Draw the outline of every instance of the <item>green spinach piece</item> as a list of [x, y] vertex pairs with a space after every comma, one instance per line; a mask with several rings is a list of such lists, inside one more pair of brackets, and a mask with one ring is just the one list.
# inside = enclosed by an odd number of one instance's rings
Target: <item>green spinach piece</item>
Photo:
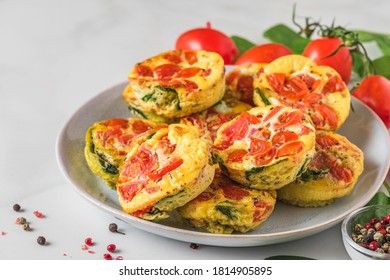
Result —
[[230, 202], [225, 201], [224, 204], [219, 204], [215, 206], [215, 210], [216, 210], [220, 212], [226, 216], [231, 220], [234, 220], [236, 218], [234, 214], [235, 210], [235, 208], [229, 205], [227, 205], [225, 204]]
[[271, 105], [271, 103], [264, 94], [259, 88], [256, 88], [255, 91], [261, 98], [265, 105]]
[[140, 99], [145, 102], [154, 102], [159, 107], [175, 106], [177, 110], [181, 110], [181, 108], [180, 103], [177, 91], [173, 88], [166, 88], [162, 86], [155, 86], [153, 92], [147, 94]]
[[307, 169], [305, 172], [300, 175], [299, 180], [303, 181], [304, 182], [313, 181], [318, 180], [321, 176], [329, 171], [329, 169]]

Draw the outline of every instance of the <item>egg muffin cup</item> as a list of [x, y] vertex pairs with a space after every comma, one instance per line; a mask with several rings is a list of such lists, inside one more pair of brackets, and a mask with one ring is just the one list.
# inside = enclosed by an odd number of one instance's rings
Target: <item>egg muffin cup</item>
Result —
[[263, 68], [263, 72], [253, 81], [254, 93], [254, 103], [258, 106], [276, 105], [280, 104], [304, 110], [311, 118], [316, 129], [319, 130], [328, 130], [335, 131], [344, 123], [350, 112], [350, 92], [338, 73], [333, 68], [326, 66], [318, 66], [310, 59], [300, 55], [288, 55], [279, 58], [270, 63]]
[[219, 54], [213, 52], [199, 51], [171, 50], [160, 54], [136, 64], [130, 72], [128, 76], [129, 82], [129, 86], [122, 94], [124, 99], [132, 110], [140, 112], [140, 114], [148, 117], [159, 116], [166, 119], [174, 119], [189, 115], [206, 109], [221, 100], [224, 94], [225, 88], [225, 82], [224, 78], [225, 70], [223, 59]]
[[116, 186], [120, 204], [125, 212], [134, 216], [149, 220], [157, 220], [169, 217], [169, 212], [193, 199], [209, 186], [214, 176], [215, 168], [211, 161], [210, 148], [208, 143], [202, 139], [194, 127], [182, 124], [172, 124], [165, 128], [158, 130], [155, 134], [129, 153], [120, 171]]
[[241, 114], [232, 120], [222, 125], [218, 130], [213, 147], [213, 153], [214, 161], [219, 164], [222, 171], [230, 178], [244, 186], [262, 190], [273, 190], [278, 189], [293, 181], [304, 171], [314, 155], [315, 143], [315, 130], [309, 117], [300, 110], [289, 107], [279, 106], [270, 106], [265, 108], [257, 107]]
[[317, 132], [316, 139], [316, 151], [313, 159], [304, 173], [293, 182], [278, 190], [278, 199], [288, 204], [304, 207], [318, 207], [327, 205], [332, 203], [337, 199], [348, 195], [353, 189], [364, 168], [364, 155], [362, 151], [345, 137], [339, 134], [332, 132]]
[[276, 201], [276, 190], [265, 191], [248, 188], [244, 188], [224, 175], [218, 168], [216, 174], [212, 183], [207, 189], [194, 199], [178, 209], [178, 214], [195, 227], [212, 233], [221, 234], [230, 234], [234, 232], [239, 232], [244, 233], [256, 229], [270, 216], [274, 209]]

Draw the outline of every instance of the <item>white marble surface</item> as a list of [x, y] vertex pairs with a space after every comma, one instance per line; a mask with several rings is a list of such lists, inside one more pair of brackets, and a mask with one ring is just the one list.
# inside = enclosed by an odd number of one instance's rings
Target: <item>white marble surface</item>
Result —
[[[390, 1], [376, 0], [285, 1], [281, 0], [267, 1], [245, 0], [241, 1], [207, 0], [188, 1], [100, 0], [0, 0], [0, 155], [0, 259], [102, 259], [107, 244], [115, 243], [119, 250], [114, 256], [122, 255], [126, 259], [261, 259], [275, 255], [297, 255], [320, 259], [349, 259], [341, 240], [340, 225], [303, 240], [259, 247], [241, 248], [230, 248], [202, 246], [196, 250], [191, 249], [188, 243], [168, 239], [141, 231], [117, 220], [89, 203], [74, 192], [59, 170], [55, 156], [55, 142], [60, 129], [73, 112], [96, 94], [113, 85], [126, 80], [128, 71], [138, 61], [174, 47], [175, 41], [179, 34], [189, 29], [205, 25], [206, 21], [211, 21], [212, 25], [230, 35], [236, 34], [258, 43], [265, 42], [261, 32], [274, 24], [282, 22], [291, 24], [292, 4], [297, 3], [298, 15], [319, 18], [328, 25], [333, 20], [352, 29], [363, 29], [388, 33], [390, 24]], [[30, 220], [33, 231], [27, 232], [15, 223], [15, 218], [23, 216]], [[96, 244], [90, 248], [95, 254], [80, 249], [85, 237], [92, 237]], [[108, 225], [115, 221], [126, 235], [114, 234], [108, 231]], [[35, 242], [39, 235], [45, 236], [48, 244], [42, 247]], [[12, 209], [13, 203], [19, 203], [25, 211], [16, 214]], [[45, 214], [45, 218], [39, 219], [32, 214], [36, 209]]]

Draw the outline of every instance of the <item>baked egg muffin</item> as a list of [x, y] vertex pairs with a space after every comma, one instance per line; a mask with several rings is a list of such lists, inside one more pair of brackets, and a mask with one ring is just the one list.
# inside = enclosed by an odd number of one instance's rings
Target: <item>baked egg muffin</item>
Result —
[[204, 110], [221, 100], [224, 94], [225, 88], [225, 82], [224, 78], [225, 70], [223, 59], [218, 53], [204, 51], [172, 50], [157, 55], [135, 65], [128, 75], [129, 82], [129, 86], [123, 93], [123, 97], [131, 109], [137, 111], [142, 115], [156, 115], [168, 119], [172, 119], [190, 115], [197, 112]]
[[230, 98], [237, 99], [243, 102], [250, 104], [251, 106], [255, 106], [253, 99], [253, 95], [254, 89], [253, 84], [254, 78], [261, 74], [264, 67], [268, 64], [264, 63], [253, 63], [241, 65], [236, 67], [228, 73], [227, 72], [225, 80], [226, 82], [226, 87], [225, 94], [224, 98]]
[[231, 180], [227, 177], [217, 168], [214, 179], [210, 186], [197, 197], [183, 206], [177, 209], [179, 214], [186, 220], [195, 227], [217, 234], [229, 234], [235, 232], [247, 232], [257, 228], [272, 214], [276, 201], [276, 190], [266, 191], [242, 187], [237, 183]]
[[317, 66], [311, 59], [298, 55], [287, 55], [277, 59], [265, 66], [259, 77], [254, 79], [254, 102], [257, 106], [276, 105], [280, 104], [302, 109], [310, 116], [316, 129], [319, 130], [329, 130], [334, 131], [341, 127], [348, 116], [350, 111], [350, 92], [338, 73], [333, 68], [326, 66]]
[[114, 188], [119, 174], [119, 170], [128, 152], [133, 148], [133, 144], [140, 143], [145, 140], [153, 134], [160, 128], [166, 126], [142, 119], [126, 118], [115, 118], [96, 122], [87, 130], [85, 138], [86, 144], [84, 150], [85, 158], [89, 167], [93, 173], [102, 179], [110, 188]]
[[310, 119], [302, 110], [284, 106], [269, 106], [267, 107], [256, 107], [239, 115], [232, 120], [224, 124], [218, 129], [216, 138], [213, 147], [214, 160], [228, 177], [240, 183], [244, 186], [264, 190], [272, 190], [280, 188], [296, 179], [304, 170], [314, 155], [315, 143], [315, 130]]
[[215, 168], [212, 163], [211, 158], [209, 144], [202, 139], [194, 127], [182, 124], [171, 124], [167, 127], [160, 129], [150, 138], [143, 142], [128, 154], [122, 167], [116, 185], [120, 204], [125, 212], [134, 216], [149, 220], [157, 220], [169, 217], [169, 212], [183, 205], [197, 196], [209, 186], [214, 176]]
[[330, 204], [338, 198], [348, 195], [351, 191], [363, 171], [364, 154], [357, 146], [352, 143], [345, 137], [336, 133], [323, 131], [316, 134], [316, 149], [314, 157], [308, 166], [307, 170], [293, 182], [278, 190], [278, 199], [289, 204], [304, 207], [318, 207]]

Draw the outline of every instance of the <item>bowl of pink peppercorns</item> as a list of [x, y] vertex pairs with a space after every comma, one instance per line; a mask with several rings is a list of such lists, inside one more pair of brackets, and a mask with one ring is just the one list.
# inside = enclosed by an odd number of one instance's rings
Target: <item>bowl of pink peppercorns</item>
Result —
[[352, 259], [361, 260], [365, 259], [370, 260], [376, 259], [381, 260], [390, 260], [390, 205], [371, 205], [356, 210], [346, 217], [342, 223], [341, 228], [343, 242], [347, 252]]

